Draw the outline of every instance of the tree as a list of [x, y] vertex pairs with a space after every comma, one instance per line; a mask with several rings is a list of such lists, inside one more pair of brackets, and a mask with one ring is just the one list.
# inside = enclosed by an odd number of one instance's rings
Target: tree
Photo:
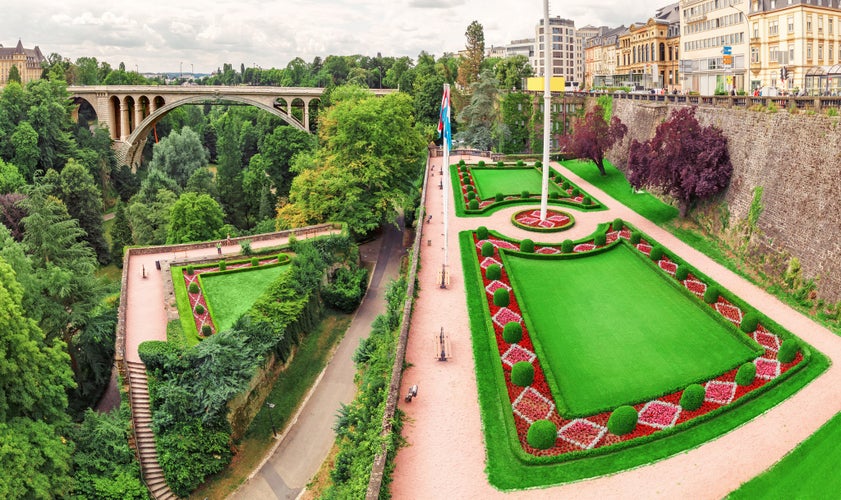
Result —
[[246, 205], [244, 201], [242, 182], [243, 168], [242, 159], [243, 155], [240, 141], [241, 122], [229, 111], [224, 114], [213, 124], [217, 134], [217, 184], [221, 204], [228, 217], [226, 221], [238, 227], [245, 227], [247, 220]]
[[172, 206], [170, 214], [170, 222], [167, 237], [167, 244], [176, 244], [210, 240], [219, 237], [223, 222], [224, 214], [218, 202], [206, 194], [199, 194], [188, 192], [182, 194]]
[[617, 142], [621, 140], [627, 132], [627, 128], [618, 117], [613, 117], [609, 125], [605, 119], [603, 109], [597, 105], [582, 118], [577, 119], [574, 123], [572, 134], [561, 138], [561, 146], [562, 150], [579, 158], [586, 158], [591, 160], [596, 164], [601, 176], [606, 176], [604, 165], [604, 157], [607, 151]]
[[484, 58], [485, 48], [483, 27], [479, 22], [474, 20], [468, 27], [465, 32], [466, 40], [466, 54], [461, 57], [460, 63], [458, 69], [458, 83], [461, 88], [468, 88], [479, 78], [481, 65]]
[[13, 161], [19, 168], [28, 181], [32, 180], [37, 167], [40, 155], [40, 151], [38, 147], [38, 134], [27, 121], [20, 121], [11, 137], [11, 143], [14, 148], [14, 154]]
[[157, 245], [164, 244], [167, 239], [171, 208], [178, 196], [168, 189], [161, 189], [156, 191], [153, 198], [149, 201], [139, 196], [129, 205], [128, 215], [132, 232], [132, 238], [136, 245]]
[[727, 149], [727, 140], [721, 130], [713, 126], [702, 127], [695, 116], [695, 108], [683, 108], [673, 111], [666, 121], [658, 125], [654, 137], [649, 141], [642, 143], [635, 140], [631, 143], [629, 150], [628, 168], [630, 172], [629, 181], [633, 187], [654, 186], [675, 197], [679, 201], [681, 217], [685, 217], [696, 201], [709, 198], [725, 189], [729, 184], [733, 169]]
[[12, 65], [9, 71], [7, 81], [11, 82], [22, 83], [20, 73], [16, 65]]
[[23, 236], [23, 229], [22, 220], [26, 215], [25, 210], [21, 207], [19, 203], [25, 196], [19, 193], [12, 193], [0, 195], [0, 223], [8, 229], [11, 235], [16, 241], [20, 241]]
[[45, 171], [51, 169], [60, 170], [68, 159], [75, 156], [77, 148], [71, 133], [73, 126], [71, 119], [72, 100], [70, 99], [64, 82], [55, 82], [47, 80], [40, 80], [28, 83], [25, 96], [27, 104], [26, 119], [38, 136], [38, 146], [40, 151], [39, 160], [37, 168]]
[[176, 182], [163, 171], [155, 168], [156, 169], [150, 169], [148, 173], [141, 183], [140, 188], [136, 196], [131, 199], [134, 201], [140, 201], [146, 203], [150, 203], [157, 199], [158, 192], [162, 190], [167, 190], [173, 193], [178, 193], [180, 190]]
[[7, 194], [20, 191], [22, 189], [26, 182], [22, 175], [20, 173], [16, 165], [11, 163], [7, 163], [0, 159], [0, 194]]
[[534, 72], [530, 65], [527, 57], [519, 54], [500, 59], [493, 68], [495, 76], [501, 88], [522, 90], [523, 79], [533, 76]]
[[492, 146], [494, 129], [497, 119], [496, 103], [498, 92], [497, 83], [490, 70], [482, 73], [477, 81], [471, 86], [472, 92], [469, 105], [465, 106], [458, 116], [458, 121], [463, 125], [463, 131], [458, 134], [458, 138], [478, 149], [485, 150], [490, 150]]
[[188, 127], [184, 127], [180, 133], [173, 132], [153, 147], [153, 159], [150, 164], [150, 169], [159, 169], [175, 180], [179, 187], [183, 188], [192, 173], [197, 169], [206, 166], [208, 162], [208, 154], [202, 143], [198, 134]]
[[269, 136], [263, 138], [259, 148], [262, 159], [265, 163], [265, 173], [270, 177], [277, 196], [284, 196], [288, 195], [293, 175], [290, 168], [294, 156], [303, 151], [311, 151], [315, 149], [316, 141], [313, 135], [290, 126], [281, 126], [274, 129]]
[[207, 168], [199, 168], [192, 173], [186, 185], [186, 191], [190, 192], [194, 192], [199, 194], [204, 193], [209, 195], [215, 199], [218, 198], [218, 191], [213, 173]]
[[84, 239], [93, 249], [100, 264], [105, 265], [109, 263], [111, 259], [109, 248], [104, 236], [103, 227], [101, 193], [93, 178], [86, 168], [71, 158], [59, 175], [59, 182], [56, 188], [70, 215], [78, 221], [81, 228], [85, 233]]
[[125, 247], [133, 244], [131, 229], [125, 203], [118, 202], [114, 219], [114, 223], [111, 229], [111, 241], [112, 239], [111, 253], [112, 261], [116, 264], [118, 268], [122, 268]]

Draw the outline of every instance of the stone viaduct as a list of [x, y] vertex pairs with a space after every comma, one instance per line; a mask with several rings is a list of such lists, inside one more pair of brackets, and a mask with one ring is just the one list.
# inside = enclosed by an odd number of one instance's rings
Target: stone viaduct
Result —
[[[68, 91], [72, 99], [79, 105], [86, 101], [93, 109], [99, 122], [109, 128], [119, 162], [134, 166], [138, 165], [146, 139], [155, 124], [165, 115], [179, 106], [190, 104], [233, 102], [251, 105], [278, 116], [290, 125], [304, 131], [310, 132], [311, 106], [316, 106], [324, 92], [324, 88], [243, 86], [69, 86]], [[394, 91], [390, 89], [372, 90], [377, 95], [384, 95]], [[293, 114], [293, 109], [301, 111]]]

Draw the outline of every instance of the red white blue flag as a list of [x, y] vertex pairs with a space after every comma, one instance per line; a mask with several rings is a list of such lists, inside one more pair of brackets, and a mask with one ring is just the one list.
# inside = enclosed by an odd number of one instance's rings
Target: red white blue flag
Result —
[[450, 93], [449, 84], [444, 84], [439, 121], [437, 130], [440, 138], [443, 136], [448, 150], [451, 148], [451, 138], [450, 111]]

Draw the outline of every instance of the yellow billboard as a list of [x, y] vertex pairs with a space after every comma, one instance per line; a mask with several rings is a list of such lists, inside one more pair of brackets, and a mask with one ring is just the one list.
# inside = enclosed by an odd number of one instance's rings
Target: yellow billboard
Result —
[[[527, 78], [526, 87], [527, 91], [544, 91], [544, 77], [531, 77]], [[550, 91], [555, 92], [561, 92], [565, 91], [565, 77], [550, 77]]]

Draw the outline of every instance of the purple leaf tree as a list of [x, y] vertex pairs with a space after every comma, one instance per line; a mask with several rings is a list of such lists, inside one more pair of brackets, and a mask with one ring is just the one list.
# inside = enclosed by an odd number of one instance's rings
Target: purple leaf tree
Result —
[[678, 200], [681, 217], [685, 217], [696, 201], [710, 198], [725, 189], [729, 184], [733, 169], [727, 149], [727, 139], [717, 127], [702, 127], [695, 116], [695, 108], [688, 107], [673, 111], [667, 120], [659, 125], [652, 140], [642, 143], [635, 140], [630, 144], [628, 161], [629, 181], [634, 188], [655, 187]]
[[609, 125], [604, 117], [604, 109], [600, 106], [596, 106], [583, 117], [575, 121], [573, 125], [573, 132], [569, 135], [561, 137], [561, 150], [578, 158], [584, 158], [592, 160], [599, 170], [601, 176], [605, 176], [604, 159], [606, 151], [623, 138], [627, 132], [627, 128], [618, 117], [613, 117]]

